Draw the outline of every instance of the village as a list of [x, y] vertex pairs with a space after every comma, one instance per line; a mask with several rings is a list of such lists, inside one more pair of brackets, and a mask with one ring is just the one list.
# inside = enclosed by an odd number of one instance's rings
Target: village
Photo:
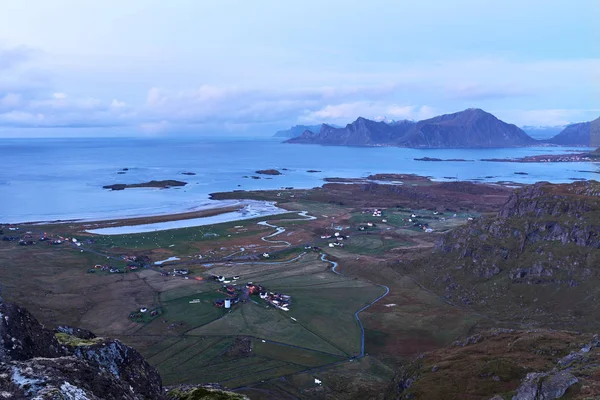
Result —
[[[245, 285], [239, 285], [235, 282], [241, 278], [238, 275], [228, 279], [222, 276], [215, 276], [214, 280], [221, 283], [225, 283], [222, 288], [217, 291], [227, 296], [226, 298], [220, 299], [214, 301], [214, 306], [220, 308], [229, 309], [236, 304], [241, 303], [245, 303], [250, 300], [256, 303], [250, 296], [257, 296], [262, 300], [274, 307], [288, 312], [291, 304], [291, 296], [279, 293], [270, 292], [259, 284], [249, 282]], [[190, 303], [200, 302], [192, 300]]]

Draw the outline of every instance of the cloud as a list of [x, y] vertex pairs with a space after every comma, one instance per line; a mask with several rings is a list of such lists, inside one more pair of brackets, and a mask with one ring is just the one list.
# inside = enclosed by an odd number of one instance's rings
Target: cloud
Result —
[[420, 120], [429, 118], [435, 115], [435, 111], [432, 107], [426, 106], [400, 105], [383, 102], [366, 102], [343, 103], [334, 105], [328, 105], [320, 109], [313, 111], [308, 111], [300, 118], [300, 122], [306, 123], [331, 122], [336, 122], [340, 123], [350, 122], [361, 116], [366, 118], [384, 120], [394, 119], [395, 120], [403, 119]]
[[169, 123], [168, 122], [163, 120], [164, 121], [148, 123], [143, 123], [138, 126], [139, 131], [146, 134], [157, 134], [165, 132], [168, 128], [169, 127]]
[[5, 109], [11, 109], [16, 107], [20, 105], [21, 103], [22, 97], [20, 94], [16, 93], [7, 93], [2, 97], [0, 97], [0, 110]]
[[128, 107], [125, 103], [115, 99], [110, 102], [105, 102], [99, 99], [91, 98], [82, 98], [72, 97], [63, 92], [55, 92], [47, 96], [40, 95], [32, 99], [24, 94], [8, 93], [0, 98], [0, 126], [17, 127], [96, 127], [119, 126], [131, 126], [135, 124], [135, 111]]
[[499, 86], [487, 84], [475, 83], [463, 83], [463, 84], [447, 86], [445, 89], [447, 95], [452, 98], [467, 100], [473, 100], [477, 101], [482, 100], [512, 98], [526, 96], [534, 94], [532, 90], [510, 85], [506, 86]]
[[11, 69], [24, 63], [30, 60], [35, 53], [34, 50], [24, 46], [17, 46], [19, 47], [4, 48], [0, 48], [0, 71], [5, 70]]
[[538, 109], [536, 110], [499, 110], [495, 112], [498, 117], [508, 122], [521, 126], [525, 125], [542, 126], [559, 126], [566, 125], [577, 122], [588, 121], [598, 118], [600, 113], [600, 109]]
[[[0, 63], [0, 127], [130, 127], [146, 133], [176, 132], [200, 126], [226, 130], [230, 127], [256, 127], [276, 124], [281, 127], [298, 123], [314, 123], [327, 122], [345, 124], [361, 116], [368, 118], [421, 120], [446, 112], [453, 112], [469, 107], [479, 107], [498, 112], [498, 116], [510, 123], [536, 125], [552, 125], [587, 119], [590, 113], [566, 108], [542, 108], [571, 90], [571, 84], [585, 88], [587, 94], [595, 91], [600, 78], [595, 68], [600, 69], [600, 60], [550, 61], [519, 62], [504, 59], [484, 58], [415, 64], [374, 64], [361, 70], [368, 72], [338, 71], [327, 68], [317, 72], [307, 69], [302, 76], [287, 76], [287, 83], [275, 80], [269, 84], [244, 85], [184, 84], [182, 90], [150, 85], [128, 91], [129, 87], [108, 88], [73, 85], [79, 79], [74, 77], [71, 85], [61, 86], [41, 70], [30, 66], [38, 53], [24, 48], [0, 50], [0, 56], [6, 56]], [[522, 110], [502, 110], [502, 104], [509, 104]], [[101, 70], [93, 78], [105, 82]], [[308, 74], [315, 77], [313, 83], [305, 79]], [[589, 76], [599, 78], [590, 84]], [[535, 109], [527, 110], [530, 104], [535, 104]]]

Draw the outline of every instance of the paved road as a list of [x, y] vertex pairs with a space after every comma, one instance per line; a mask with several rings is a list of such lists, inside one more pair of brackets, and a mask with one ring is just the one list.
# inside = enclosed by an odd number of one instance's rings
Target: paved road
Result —
[[[361, 351], [360, 355], [355, 358], [362, 358], [365, 354], [365, 334], [364, 327], [360, 319], [359, 314], [363, 311], [367, 309], [382, 299], [389, 294], [389, 287], [384, 285], [378, 284], [377, 285], [385, 289], [385, 293], [374, 300], [356, 312], [355, 313], [355, 317], [360, 327], [361, 331]], [[337, 262], [326, 259], [326, 254], [322, 252], [321, 259], [323, 261], [332, 264], [332, 272], [338, 275], [345, 275], [335, 270], [339, 265]]]

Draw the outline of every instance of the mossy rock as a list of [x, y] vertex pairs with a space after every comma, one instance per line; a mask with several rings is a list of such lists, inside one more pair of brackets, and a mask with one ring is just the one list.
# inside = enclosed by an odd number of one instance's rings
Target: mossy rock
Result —
[[96, 344], [102, 341], [104, 338], [83, 339], [75, 337], [77, 336], [70, 335], [66, 333], [59, 332], [54, 335], [61, 344], [75, 347], [82, 346], [88, 346]]
[[243, 395], [216, 389], [202, 387], [198, 387], [187, 391], [177, 390], [168, 391], [167, 395], [170, 399], [177, 400], [249, 400], [248, 397]]

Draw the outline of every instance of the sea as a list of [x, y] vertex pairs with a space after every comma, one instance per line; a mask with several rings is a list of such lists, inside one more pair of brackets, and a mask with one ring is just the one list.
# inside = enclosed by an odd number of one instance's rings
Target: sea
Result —
[[[209, 199], [209, 193], [238, 190], [277, 189], [288, 187], [309, 188], [321, 186], [327, 177], [358, 178], [377, 173], [408, 173], [429, 176], [436, 180], [510, 181], [520, 183], [547, 181], [558, 183], [598, 179], [599, 165], [587, 162], [561, 163], [519, 163], [478, 161], [484, 158], [507, 158], [546, 154], [560, 154], [588, 149], [561, 147], [539, 147], [484, 149], [417, 149], [386, 147], [355, 147], [285, 144], [281, 138], [233, 137], [155, 138], [0, 139], [0, 223], [37, 222], [63, 220], [96, 220], [167, 214], [205, 209], [230, 204]], [[185, 187], [167, 189], [145, 188], [111, 191], [101, 187], [117, 183], [134, 183], [171, 179], [189, 182]], [[421, 157], [473, 159], [469, 162], [427, 162], [413, 160]], [[283, 175], [275, 176], [260, 175], [261, 179], [251, 179], [257, 169], [279, 169]], [[186, 171], [196, 175], [183, 175]]]

